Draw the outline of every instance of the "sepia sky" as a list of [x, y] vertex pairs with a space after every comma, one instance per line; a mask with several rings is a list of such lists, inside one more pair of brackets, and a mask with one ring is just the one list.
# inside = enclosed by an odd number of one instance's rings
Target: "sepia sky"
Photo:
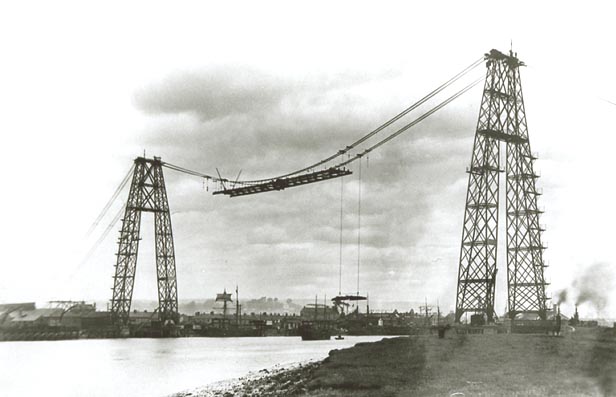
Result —
[[[528, 66], [521, 71], [532, 148], [537, 154], [543, 216], [549, 296], [568, 288], [568, 310], [587, 285], [602, 297], [580, 305], [581, 315], [616, 316], [614, 153], [616, 126], [616, 59], [613, 44], [616, 33], [609, 4], [588, 2], [564, 3], [429, 2], [425, 4], [344, 2], [247, 2], [223, 3], [102, 2], [97, 5], [63, 1], [6, 3], [0, 6], [0, 92], [2, 247], [0, 302], [64, 299], [109, 300], [119, 223], [90, 256], [86, 255], [126, 199], [126, 189], [91, 236], [85, 234], [138, 155], [160, 156], [164, 161], [213, 175], [217, 167], [224, 177], [253, 179], [287, 173], [329, 156], [398, 113], [491, 49], [509, 50], [511, 44]], [[439, 301], [446, 310], [453, 309], [467, 177], [482, 88], [477, 86], [449, 106], [370, 155], [362, 166], [362, 209], [360, 290], [376, 301]], [[179, 299], [204, 299], [238, 284], [244, 297], [308, 298], [338, 293], [340, 180], [240, 198], [212, 196], [202, 180], [165, 170], [175, 240]], [[354, 162], [354, 175], [344, 178], [343, 267], [342, 292], [356, 292], [358, 171]], [[152, 218], [145, 214], [134, 298], [156, 300]], [[497, 312], [505, 311], [506, 286], [505, 250], [501, 245], [497, 290]], [[482, 65], [472, 75], [484, 74]]]

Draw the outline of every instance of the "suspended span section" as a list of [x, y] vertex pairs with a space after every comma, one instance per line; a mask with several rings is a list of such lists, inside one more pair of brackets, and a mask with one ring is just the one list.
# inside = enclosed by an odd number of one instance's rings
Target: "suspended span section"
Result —
[[352, 174], [351, 171], [345, 168], [337, 168], [333, 167], [327, 169], [290, 177], [271, 179], [259, 183], [249, 184], [243, 184], [239, 186], [234, 186], [230, 188], [224, 188], [214, 192], [213, 195], [222, 194], [227, 195], [231, 197], [242, 196], [266, 192], [270, 191], [283, 190], [287, 188], [318, 182], [343, 176]]

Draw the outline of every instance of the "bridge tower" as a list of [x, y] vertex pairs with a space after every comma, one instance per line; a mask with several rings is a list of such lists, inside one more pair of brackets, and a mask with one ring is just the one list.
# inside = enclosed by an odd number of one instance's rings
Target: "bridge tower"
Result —
[[493, 322], [495, 313], [494, 300], [497, 265], [497, 253], [499, 210], [499, 178], [504, 171], [501, 167], [500, 143], [504, 141], [506, 148], [506, 231], [508, 296], [508, 317], [513, 318], [520, 313], [535, 313], [545, 320], [546, 312], [546, 301], [543, 253], [544, 247], [541, 240], [540, 211], [537, 206], [538, 193], [535, 183], [538, 177], [533, 168], [535, 157], [531, 154], [519, 69], [524, 64], [511, 52], [507, 55], [492, 49], [485, 57], [487, 70], [470, 167], [467, 171], [469, 175], [458, 275], [455, 321], [459, 322], [462, 315], [466, 312], [485, 314], [489, 323]]
[[148, 159], [141, 157], [135, 159], [135, 165], [128, 199], [120, 233], [114, 279], [113, 293], [111, 301], [111, 313], [114, 323], [121, 325], [127, 325], [130, 311], [135, 277], [138, 251], [140, 236], [141, 212], [154, 212], [156, 263], [159, 307], [158, 312], [161, 323], [165, 324], [171, 321], [177, 324], [179, 319], [178, 308], [176, 272], [174, 248], [170, 214], [162, 169], [163, 164], [159, 158]]

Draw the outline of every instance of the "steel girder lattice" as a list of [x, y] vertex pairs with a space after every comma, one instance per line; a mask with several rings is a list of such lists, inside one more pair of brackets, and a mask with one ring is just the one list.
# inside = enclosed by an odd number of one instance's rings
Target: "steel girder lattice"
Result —
[[153, 212], [155, 219], [155, 242], [158, 296], [159, 306], [158, 311], [160, 320], [162, 324], [172, 321], [177, 324], [179, 319], [178, 308], [175, 257], [170, 215], [166, 191], [160, 158], [148, 159], [140, 157], [135, 160], [135, 166], [118, 245], [117, 262], [115, 270], [113, 292], [111, 303], [111, 313], [115, 323], [122, 325], [127, 325], [131, 306], [140, 237], [141, 212]]
[[488, 322], [493, 322], [495, 314], [494, 301], [497, 267], [498, 222], [499, 214], [499, 178], [502, 171], [500, 163], [500, 141], [506, 142], [506, 182], [508, 314], [511, 318], [520, 313], [534, 313], [545, 319], [546, 305], [543, 253], [544, 247], [541, 241], [540, 212], [537, 206], [538, 192], [535, 185], [537, 177], [533, 169], [533, 162], [536, 158], [531, 154], [519, 70], [523, 64], [513, 54], [507, 55], [493, 49], [486, 57], [487, 71], [470, 167], [467, 171], [469, 175], [458, 276], [456, 310], [455, 319], [457, 323], [465, 312], [484, 313]]

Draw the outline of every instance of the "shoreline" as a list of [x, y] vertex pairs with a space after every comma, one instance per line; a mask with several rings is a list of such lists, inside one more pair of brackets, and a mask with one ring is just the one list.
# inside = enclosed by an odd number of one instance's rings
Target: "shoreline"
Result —
[[339, 397], [346, 396], [449, 396], [454, 395], [515, 396], [520, 395], [541, 396], [545, 395], [588, 396], [616, 395], [616, 329], [612, 328], [579, 329], [560, 337], [541, 334], [502, 334], [482, 335], [460, 334], [449, 330], [442, 340], [433, 335], [386, 338], [376, 342], [360, 342], [349, 348], [331, 350], [325, 359], [274, 367], [250, 373], [243, 377], [173, 394], [174, 397], [287, 396], [291, 395]]
[[271, 367], [255, 371], [251, 371], [242, 377], [226, 379], [188, 390], [186, 390], [169, 395], [168, 397], [215, 397], [277, 395], [277, 390], [284, 391], [281, 395], [300, 394], [307, 391], [302, 382], [312, 371], [322, 364], [323, 360], [306, 360], [306, 361], [284, 364], [277, 364]]

